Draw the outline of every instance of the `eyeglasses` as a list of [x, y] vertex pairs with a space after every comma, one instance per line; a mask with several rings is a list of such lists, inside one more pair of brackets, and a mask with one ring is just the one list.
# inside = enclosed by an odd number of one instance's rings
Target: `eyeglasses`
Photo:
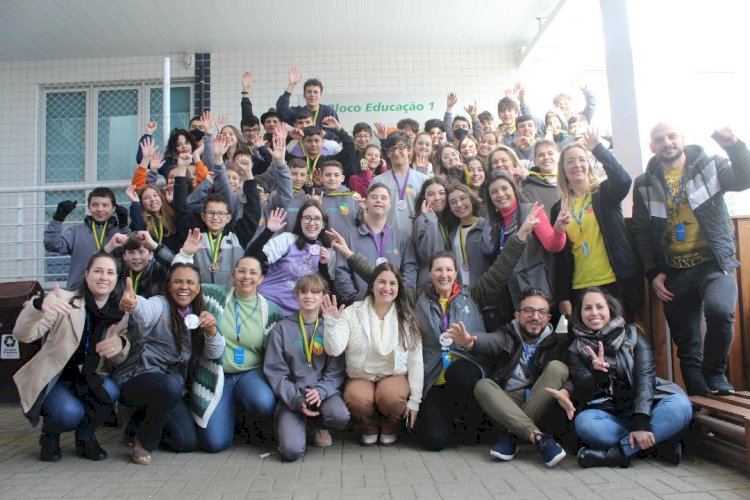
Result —
[[206, 215], [207, 218], [215, 218], [222, 219], [228, 215], [228, 212], [222, 211], [204, 211], [206, 212], [202, 212]]
[[303, 223], [308, 224], [320, 225], [323, 221], [323, 218], [319, 216], [303, 216], [302, 219]]
[[454, 151], [454, 152], [451, 153], [446, 155], [442, 155], [442, 159], [445, 160], [452, 159], [456, 159], [460, 158], [460, 154], [459, 153]]
[[460, 205], [458, 204], [463, 204], [469, 201], [468, 197], [464, 195], [460, 197], [449, 200], [449, 206], [454, 207]]
[[392, 146], [386, 150], [390, 153], [396, 152], [394, 151], [402, 152], [407, 151], [405, 150], [409, 149], [406, 145], [402, 144], [398, 144], [400, 145]]
[[527, 307], [519, 310], [520, 313], [526, 317], [531, 318], [537, 313], [538, 313], [540, 317], [544, 317], [549, 316], [550, 312], [548, 309], [538, 309]]

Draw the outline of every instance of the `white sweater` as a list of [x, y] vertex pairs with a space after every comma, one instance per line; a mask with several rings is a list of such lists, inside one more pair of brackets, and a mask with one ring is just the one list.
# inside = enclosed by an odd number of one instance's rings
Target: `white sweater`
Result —
[[393, 360], [393, 368], [386, 373], [371, 374], [364, 369], [368, 359], [373, 360], [372, 343], [372, 335], [378, 332], [371, 332], [370, 314], [375, 315], [369, 298], [356, 302], [343, 311], [340, 318], [325, 317], [324, 347], [329, 356], [338, 356], [345, 352], [348, 377], [376, 381], [387, 376], [406, 374], [410, 390], [407, 408], [418, 411], [422, 398], [423, 380], [424, 374], [421, 342], [415, 349], [407, 351], [398, 342], [398, 319], [395, 305], [386, 313], [383, 323], [383, 333], [381, 343], [381, 348], [389, 343], [389, 339], [395, 339], [393, 350], [385, 356]]

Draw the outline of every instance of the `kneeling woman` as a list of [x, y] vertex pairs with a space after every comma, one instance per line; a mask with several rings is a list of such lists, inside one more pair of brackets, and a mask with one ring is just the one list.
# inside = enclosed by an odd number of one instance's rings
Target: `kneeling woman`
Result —
[[676, 465], [681, 457], [680, 433], [689, 425], [692, 414], [691, 402], [677, 385], [656, 379], [652, 350], [647, 340], [637, 332], [635, 325], [626, 325], [621, 304], [606, 292], [598, 288], [590, 288], [582, 293], [575, 309], [573, 330], [575, 338], [568, 351], [568, 362], [571, 379], [575, 387], [573, 396], [584, 409], [575, 418], [575, 428], [579, 437], [587, 446], [578, 452], [578, 462], [581, 467], [613, 466], [628, 467], [630, 457], [641, 451], [655, 448], [656, 456]]
[[316, 447], [331, 447], [332, 441], [328, 428], [343, 429], [349, 421], [349, 412], [341, 397], [340, 390], [345, 378], [345, 365], [344, 356], [329, 357], [324, 350], [324, 335], [325, 325], [320, 320], [321, 304], [327, 292], [326, 283], [318, 274], [302, 276], [295, 286], [294, 292], [300, 307], [299, 313], [276, 324], [270, 338], [263, 366], [265, 375], [279, 400], [274, 418], [279, 445], [278, 449], [284, 461], [295, 461], [304, 454], [306, 439], [306, 423], [308, 418], [319, 420], [314, 431], [312, 443]]
[[76, 454], [90, 460], [104, 460], [107, 456], [93, 434], [110, 413], [119, 396], [118, 387], [108, 376], [114, 366], [126, 358], [130, 346], [126, 337], [128, 318], [117, 308], [123, 285], [118, 286], [117, 261], [107, 253], [96, 253], [88, 262], [84, 275], [84, 282], [79, 290], [72, 292], [60, 290], [57, 284], [52, 291], [27, 303], [16, 321], [13, 334], [21, 342], [27, 343], [46, 338], [41, 350], [14, 375], [24, 413], [34, 427], [43, 416], [40, 460], [56, 462], [61, 458], [59, 442], [61, 433], [75, 429], [75, 442]]
[[137, 422], [131, 459], [135, 463], [147, 465], [151, 462], [151, 452], [159, 446], [163, 432], [171, 437], [165, 441], [174, 451], [193, 451], [197, 446], [197, 437], [192, 417], [183, 397], [186, 380], [198, 363], [200, 356], [214, 360], [221, 357], [225, 347], [224, 336], [217, 335], [216, 320], [212, 314], [204, 310], [199, 268], [191, 264], [177, 263], [170, 268], [165, 285], [165, 294], [146, 299], [135, 294], [129, 277], [126, 289], [120, 302], [120, 309], [129, 312], [138, 330], [131, 333], [137, 339], [126, 360], [113, 375], [122, 389], [123, 398], [128, 405], [143, 413], [143, 419]]
[[[414, 427], [422, 397], [423, 369], [421, 336], [398, 270], [391, 264], [386, 262], [378, 265], [368, 279], [368, 289], [364, 300], [356, 302], [347, 308], [337, 308], [335, 299], [324, 298], [325, 336], [325, 349], [329, 356], [338, 356], [345, 352], [348, 379], [344, 389], [344, 399], [352, 415], [362, 429], [361, 444], [374, 445], [379, 440], [382, 445], [392, 445], [397, 439], [401, 420], [406, 419], [408, 428]], [[376, 414], [382, 415], [382, 421]]]

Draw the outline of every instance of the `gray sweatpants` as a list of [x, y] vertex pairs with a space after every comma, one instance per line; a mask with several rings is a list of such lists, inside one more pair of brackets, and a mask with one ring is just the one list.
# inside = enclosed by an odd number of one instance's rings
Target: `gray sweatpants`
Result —
[[[278, 442], [278, 449], [284, 461], [294, 461], [300, 458], [304, 454], [306, 446], [306, 429], [307, 417], [299, 411], [290, 409], [287, 405], [279, 400], [274, 417], [274, 420]], [[340, 395], [336, 394], [323, 401], [320, 407], [320, 415], [317, 419], [319, 425], [326, 429], [334, 429], [341, 430], [346, 426], [350, 418], [349, 411]]]

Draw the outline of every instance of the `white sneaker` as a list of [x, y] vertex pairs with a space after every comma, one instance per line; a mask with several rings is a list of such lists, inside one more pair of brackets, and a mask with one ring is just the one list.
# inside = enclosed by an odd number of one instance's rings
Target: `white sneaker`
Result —
[[379, 443], [382, 445], [386, 446], [394, 444], [397, 440], [399, 435], [395, 434], [381, 434], [379, 439]]
[[318, 447], [323, 448], [332, 446], [332, 438], [329, 431], [325, 429], [321, 428], [316, 428], [313, 432], [312, 445]]
[[364, 446], [371, 446], [375, 444], [378, 440], [378, 434], [373, 434], [371, 435], [367, 434], [363, 434], [361, 437], [361, 444]]

